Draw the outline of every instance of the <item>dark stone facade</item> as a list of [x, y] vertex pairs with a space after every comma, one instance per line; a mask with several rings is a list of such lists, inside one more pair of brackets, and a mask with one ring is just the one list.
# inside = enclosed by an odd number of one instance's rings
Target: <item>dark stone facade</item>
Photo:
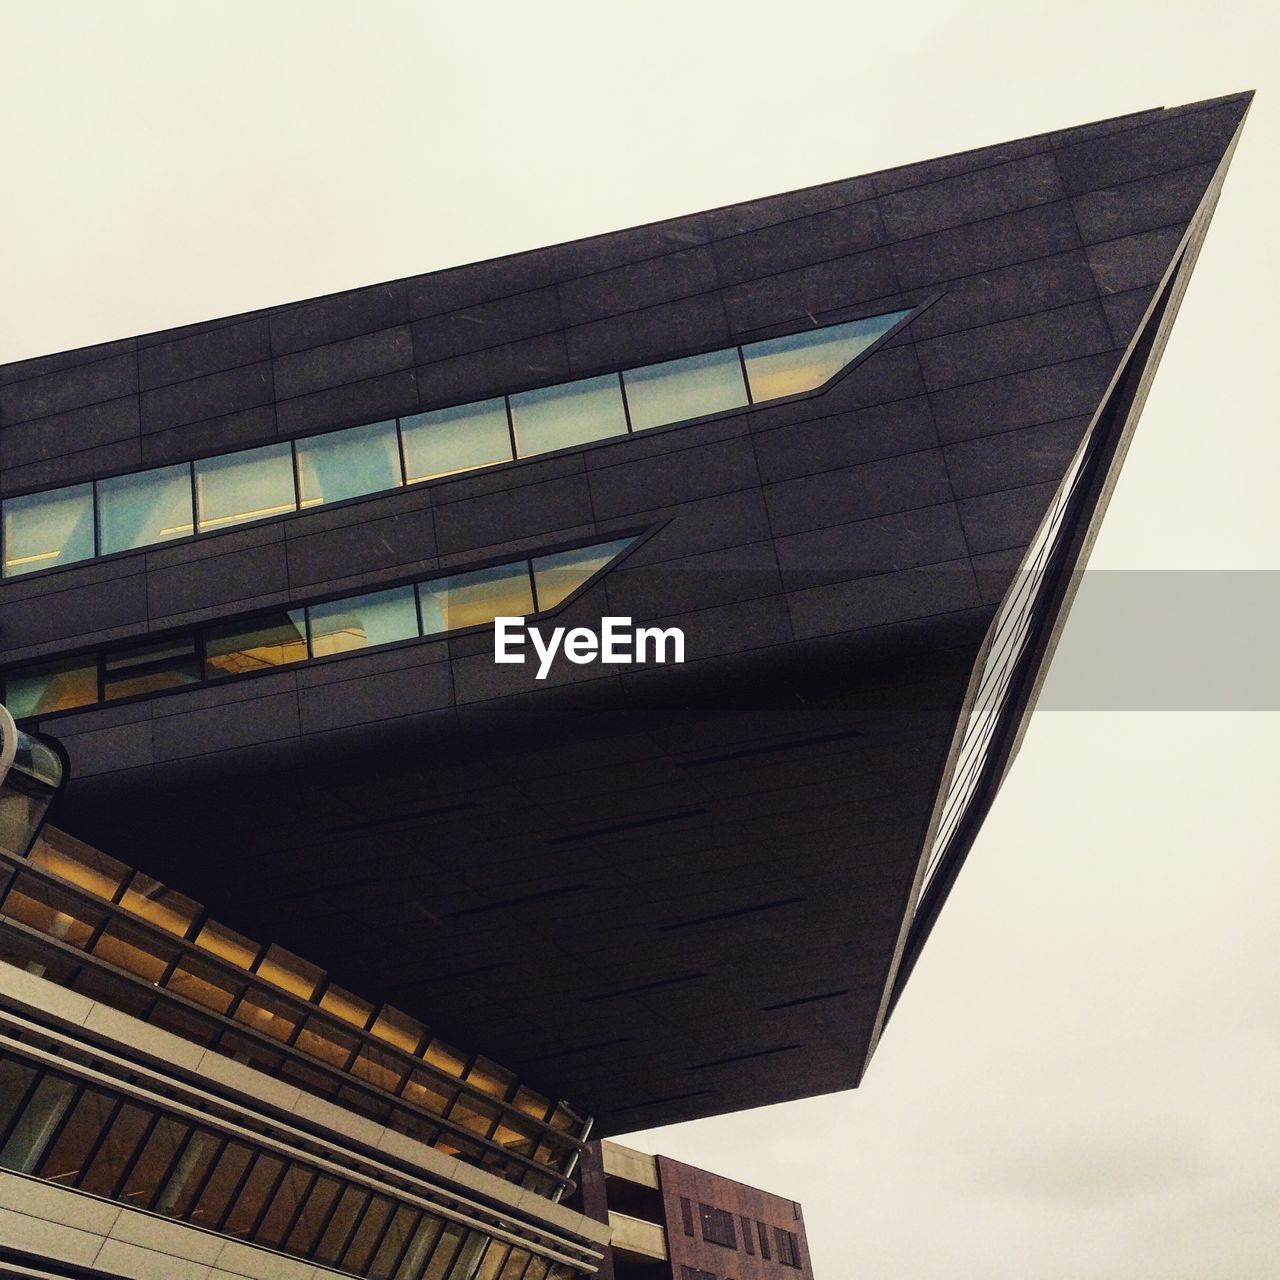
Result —
[[[208, 903], [215, 914], [321, 962], [344, 984], [387, 999], [598, 1113], [608, 1133], [855, 1085], [882, 1025], [936, 800], [985, 632], [1079, 444], [1168, 284], [1173, 313], [1249, 101], [1243, 95], [1064, 131], [470, 266], [0, 368], [0, 497], [511, 392], [899, 308], [930, 305], [825, 394], [567, 451], [5, 582], [0, 588], [0, 663], [14, 663], [574, 542], [655, 530], [638, 551], [558, 621], [592, 623], [608, 612], [685, 628], [690, 663], [683, 668], [565, 668], [540, 685], [529, 667], [495, 667], [488, 636], [424, 641], [205, 688], [49, 717], [38, 726], [65, 743], [74, 768], [60, 823]], [[1081, 524], [1106, 504], [1100, 484]]]

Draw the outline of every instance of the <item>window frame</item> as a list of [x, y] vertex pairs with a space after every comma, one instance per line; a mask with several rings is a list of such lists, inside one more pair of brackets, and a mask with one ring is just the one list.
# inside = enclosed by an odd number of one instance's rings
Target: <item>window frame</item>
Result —
[[[118, 472], [67, 485], [17, 492], [0, 500], [0, 517], [5, 503], [89, 485], [93, 552], [86, 558], [2, 577], [6, 579], [56, 572], [102, 560], [175, 545], [272, 520], [296, 517], [319, 508], [332, 509], [389, 495], [401, 489], [437, 483], [538, 458], [551, 457], [599, 445], [617, 444], [638, 434], [647, 435], [697, 425], [747, 411], [758, 405], [780, 405], [823, 395], [943, 295], [941, 289], [921, 301], [884, 312], [850, 315], [848, 311], [865, 311], [860, 307], [835, 309], [839, 319], [826, 319], [817, 329], [836, 328], [863, 320], [897, 317], [877, 338], [817, 387], [764, 401], [754, 400], [743, 352], [746, 346], [807, 332], [782, 325], [768, 326], [750, 335], [749, 340], [686, 351], [624, 369], [612, 368], [487, 396], [477, 400], [375, 419], [350, 420], [288, 438], [182, 460], [166, 466], [187, 466], [190, 472], [192, 533], [107, 553], [102, 552], [98, 484], [166, 469], [163, 465]], [[736, 350], [747, 398], [746, 404], [672, 422], [637, 428], [632, 425], [624, 373]], [[511, 398], [610, 376], [617, 380], [626, 427], [621, 433], [525, 455], [518, 453]], [[419, 417], [424, 413], [465, 408], [500, 400], [505, 404], [512, 458], [477, 465], [409, 482], [402, 421]], [[303, 507], [298, 447], [308, 441], [387, 423], [394, 424], [399, 477], [391, 488]], [[289, 445], [294, 504], [266, 514], [202, 529], [198, 467], [202, 465], [284, 445]], [[0, 562], [7, 547], [0, 518]]]

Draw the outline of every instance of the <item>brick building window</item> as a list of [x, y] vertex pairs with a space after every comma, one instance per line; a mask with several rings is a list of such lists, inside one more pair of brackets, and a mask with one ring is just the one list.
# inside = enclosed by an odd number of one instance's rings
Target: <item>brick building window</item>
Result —
[[752, 1229], [752, 1224], [749, 1218], [744, 1215], [740, 1217], [740, 1222], [742, 1233], [743, 1245], [748, 1255], [755, 1256], [755, 1250], [753, 1238], [754, 1233]]
[[692, 1206], [690, 1200], [685, 1197], [680, 1197], [680, 1204], [684, 1233], [688, 1236], [693, 1237], [695, 1233]]
[[681, 1269], [681, 1280], [717, 1280], [715, 1274], [710, 1272], [698, 1269], [684, 1264]]
[[757, 1221], [758, 1237], [760, 1249], [760, 1253], [763, 1259], [767, 1260], [771, 1260], [771, 1254], [767, 1227], [761, 1222]]
[[783, 1265], [795, 1268], [800, 1268], [798, 1241], [796, 1234], [775, 1227], [774, 1232], [779, 1262]]
[[703, 1203], [699, 1205], [703, 1237], [706, 1241], [737, 1250], [737, 1243], [733, 1214]]

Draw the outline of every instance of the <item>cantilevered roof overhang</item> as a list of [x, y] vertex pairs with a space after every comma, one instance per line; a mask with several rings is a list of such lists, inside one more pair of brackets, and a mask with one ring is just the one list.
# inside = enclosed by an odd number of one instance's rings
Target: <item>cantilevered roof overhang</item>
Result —
[[[686, 629], [686, 666], [559, 667], [543, 682], [530, 667], [495, 667], [487, 633], [409, 643], [245, 680], [51, 715], [34, 723], [64, 743], [73, 768], [59, 823], [209, 904], [219, 917], [316, 960], [347, 987], [387, 999], [595, 1113], [605, 1134], [855, 1086], [1015, 748], [1203, 237], [1250, 98], [1242, 96], [1110, 120], [586, 241], [0, 369], [0, 448], [18, 462], [5, 470], [5, 494], [80, 482], [123, 469], [115, 452], [70, 447], [67, 414], [104, 422], [133, 406], [132, 467], [342, 427], [905, 308], [915, 317], [819, 395], [577, 448], [6, 583], [0, 590], [0, 662], [14, 665], [264, 608], [646, 530], [644, 544], [570, 603], [557, 621], [595, 626], [608, 613]], [[245, 369], [275, 371], [265, 394]]]

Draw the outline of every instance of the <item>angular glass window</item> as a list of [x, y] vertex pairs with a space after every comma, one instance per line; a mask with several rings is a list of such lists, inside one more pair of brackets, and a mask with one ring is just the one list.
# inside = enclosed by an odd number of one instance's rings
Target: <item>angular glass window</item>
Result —
[[288, 1042], [297, 1028], [300, 1016], [293, 1006], [274, 996], [251, 988], [242, 998], [235, 1012], [235, 1019], [275, 1039]]
[[481, 1256], [490, 1242], [489, 1238], [480, 1232], [472, 1231], [467, 1234], [454, 1259], [449, 1272], [450, 1280], [466, 1280], [475, 1275]]
[[88, 908], [75, 897], [55, 885], [39, 881], [32, 877], [22, 876], [11, 887], [4, 901], [4, 914], [32, 928], [77, 948], [86, 946], [105, 917], [101, 912]]
[[393, 1202], [376, 1194], [362, 1216], [344, 1254], [341, 1265], [342, 1270], [362, 1274], [367, 1267], [371, 1255], [395, 1208]]
[[407, 1205], [401, 1205], [397, 1209], [367, 1269], [370, 1276], [385, 1280], [393, 1275], [398, 1261], [405, 1250], [418, 1225], [422, 1215], [418, 1209]]
[[332, 1177], [322, 1174], [313, 1185], [298, 1218], [284, 1247], [288, 1253], [307, 1255], [328, 1222], [331, 1210], [344, 1184]]
[[242, 989], [242, 984], [237, 984], [218, 967], [204, 963], [195, 957], [185, 957], [170, 977], [166, 985], [167, 989], [206, 1008], [218, 1013], [225, 1013]]
[[448, 1223], [441, 1234], [421, 1280], [446, 1280], [463, 1239], [467, 1232], [463, 1227], [455, 1223]]
[[92, 483], [85, 483], [47, 492], [6, 499], [3, 504], [4, 576], [9, 577], [92, 558], [95, 554]]
[[375, 1008], [372, 1004], [331, 983], [325, 990], [319, 1001], [321, 1008], [350, 1025], [363, 1029], [367, 1024]]
[[202, 910], [199, 904], [140, 872], [135, 872], [120, 902], [129, 911], [144, 918], [165, 931], [183, 938]]
[[291, 445], [276, 444], [196, 461], [195, 469], [199, 530], [205, 532], [296, 510], [296, 498]]
[[0, 1154], [0, 1167], [20, 1173], [30, 1173], [36, 1166], [74, 1097], [77, 1087], [71, 1080], [49, 1074], [41, 1080], [14, 1124]]
[[119, 1181], [148, 1130], [154, 1114], [141, 1107], [126, 1102], [118, 1111], [109, 1130], [80, 1183], [80, 1189], [94, 1195], [111, 1197]]
[[419, 585], [419, 592], [423, 634], [428, 636], [489, 623], [499, 616], [526, 616], [534, 611], [530, 579], [526, 560], [514, 563], [433, 580]]
[[123, 1201], [145, 1209], [152, 1202], [177, 1153], [190, 1131], [190, 1126], [168, 1116], [161, 1116], [129, 1173], [123, 1186], [118, 1193]]
[[499, 1117], [499, 1110], [466, 1094], [460, 1094], [450, 1111], [448, 1119], [456, 1125], [460, 1126], [482, 1137], [487, 1137]]
[[468, 1083], [498, 1099], [505, 1099], [514, 1080], [514, 1074], [490, 1060], [477, 1056], [468, 1070], [466, 1077]]
[[422, 1274], [424, 1264], [430, 1252], [438, 1240], [444, 1225], [441, 1220], [426, 1214], [420, 1222], [412, 1242], [402, 1258], [395, 1274], [396, 1280], [419, 1280]]
[[626, 371], [623, 375], [632, 430], [636, 431], [746, 406], [748, 402], [738, 350], [733, 348]]
[[150, 934], [121, 921], [112, 921], [94, 943], [93, 954], [115, 967], [144, 978], [149, 983], [158, 984], [176, 957], [176, 951], [152, 938]]
[[296, 1039], [296, 1047], [308, 1055], [341, 1069], [349, 1063], [359, 1043], [356, 1037], [340, 1030], [324, 1019], [309, 1018]]
[[103, 699], [108, 700], [155, 692], [198, 682], [201, 676], [194, 640], [178, 640], [145, 645], [106, 655], [104, 660]]
[[263, 616], [249, 624], [243, 623], [211, 628], [206, 631], [204, 637], [206, 676], [241, 675], [305, 660], [307, 655], [305, 612], [302, 608]]
[[87, 1088], [81, 1094], [38, 1170], [38, 1176], [56, 1183], [73, 1184], [79, 1179], [89, 1156], [113, 1115], [116, 1103], [114, 1097], [100, 1090]]
[[544, 1280], [551, 1264], [549, 1259], [535, 1255], [531, 1259], [528, 1267], [521, 1280]]
[[99, 554], [106, 555], [193, 534], [191, 463], [182, 463], [136, 474], [115, 477], [97, 482]]
[[266, 1206], [267, 1199], [275, 1189], [286, 1163], [278, 1157], [259, 1152], [220, 1228], [222, 1234], [238, 1238], [248, 1238]]
[[526, 457], [624, 434], [627, 428], [620, 381], [615, 373], [512, 395], [510, 403], [518, 456]]
[[512, 450], [505, 401], [500, 398], [428, 412], [400, 419], [400, 430], [403, 443], [405, 476], [410, 484], [512, 460]]
[[265, 980], [299, 998], [309, 1002], [324, 975], [323, 969], [304, 960], [276, 944], [271, 944], [257, 966], [257, 974]]
[[369, 1192], [354, 1186], [346, 1186], [332, 1215], [324, 1229], [322, 1236], [312, 1255], [312, 1261], [331, 1268], [337, 1261], [367, 1202], [371, 1197]]
[[433, 1038], [422, 1054], [424, 1060], [437, 1069], [450, 1075], [460, 1078], [464, 1073], [467, 1063], [467, 1056], [441, 1040]]
[[904, 310], [883, 315], [802, 332], [747, 345], [742, 348], [753, 401], [759, 403], [809, 391], [822, 385], [909, 314]]
[[413, 587], [406, 586], [314, 606], [308, 608], [312, 657], [321, 657], [390, 643], [418, 636], [419, 631]]
[[261, 949], [257, 943], [214, 921], [209, 921], [202, 928], [195, 941], [197, 945], [231, 964], [247, 970], [252, 967]]
[[373, 1035], [406, 1053], [415, 1054], [426, 1038], [426, 1028], [418, 1021], [389, 1006], [384, 1005], [370, 1030]]
[[427, 1072], [415, 1069], [403, 1088], [403, 1096], [410, 1101], [442, 1117], [457, 1094], [457, 1090], [452, 1089]]
[[396, 488], [402, 484], [395, 421], [384, 421], [299, 440], [296, 444], [301, 507], [305, 508]]
[[498, 1280], [519, 1280], [523, 1274], [531, 1256], [528, 1251], [517, 1248], [513, 1248], [506, 1260], [499, 1274]]
[[291, 1163], [275, 1190], [268, 1207], [253, 1230], [253, 1238], [259, 1245], [273, 1249], [279, 1249], [317, 1175], [314, 1171], [301, 1165]]
[[92, 704], [98, 702], [97, 663], [93, 656], [59, 660], [9, 673], [5, 678], [5, 702], [15, 719], [19, 719]]
[[386, 1092], [397, 1093], [408, 1071], [407, 1065], [400, 1057], [373, 1045], [364, 1045], [349, 1069], [353, 1074]]
[[28, 857], [32, 864], [99, 897], [111, 901], [129, 874], [129, 869], [115, 860], [90, 848], [61, 831], [46, 828], [35, 842]]
[[0, 1133], [4, 1132], [21, 1106], [27, 1091], [36, 1075], [36, 1068], [12, 1059], [0, 1059]]
[[537, 595], [537, 607], [539, 612], [554, 608], [575, 591], [592, 576], [615, 559], [637, 540], [632, 537], [611, 542], [535, 558], [532, 562]]

